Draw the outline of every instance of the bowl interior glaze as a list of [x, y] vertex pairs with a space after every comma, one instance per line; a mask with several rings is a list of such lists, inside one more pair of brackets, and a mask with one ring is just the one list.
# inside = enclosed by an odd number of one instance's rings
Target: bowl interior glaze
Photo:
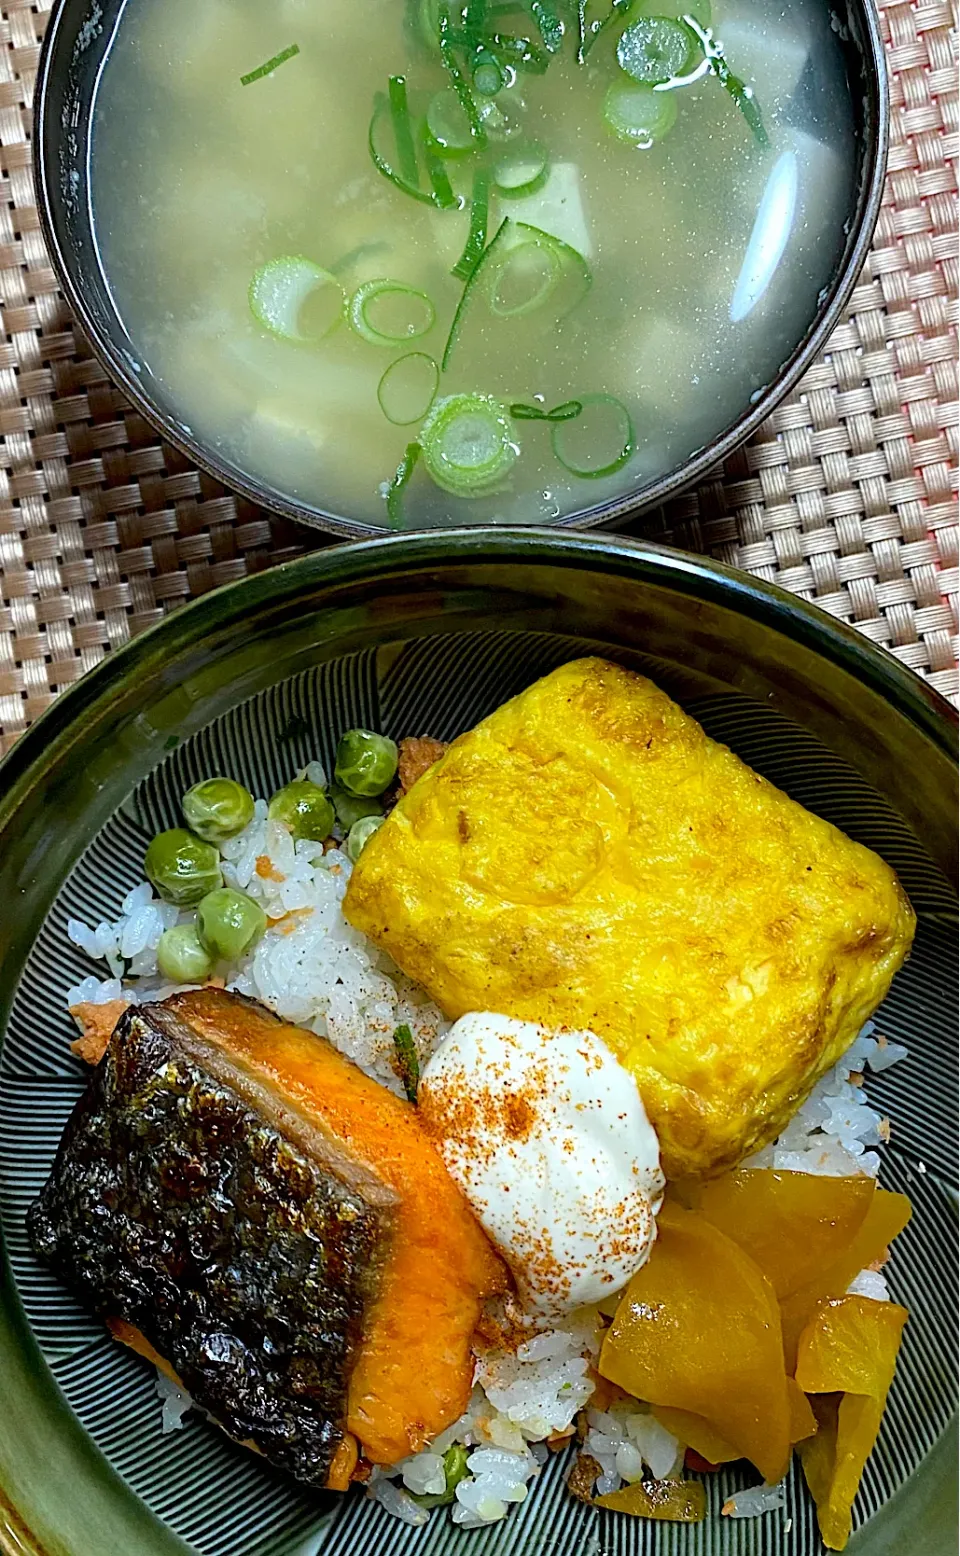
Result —
[[[558, 1556], [819, 1556], [814, 1510], [795, 1469], [787, 1484], [787, 1510], [755, 1522], [713, 1518], [698, 1530], [598, 1514], [566, 1496], [561, 1458], [555, 1455], [525, 1505], [506, 1523], [466, 1537], [438, 1514], [424, 1531], [404, 1530], [358, 1494], [345, 1501], [306, 1493], [193, 1417], [183, 1431], [162, 1438], [151, 1369], [114, 1344], [34, 1259], [24, 1238], [23, 1213], [43, 1178], [84, 1076], [70, 1054], [64, 990], [92, 969], [65, 938], [66, 916], [111, 918], [139, 873], [150, 833], [175, 821], [182, 788], [204, 773], [230, 771], [265, 794], [313, 755], [330, 764], [335, 736], [348, 723], [449, 738], [553, 665], [594, 650], [650, 673], [720, 739], [802, 802], [882, 853], [898, 870], [920, 916], [916, 949], [879, 1014], [880, 1030], [911, 1047], [910, 1061], [867, 1082], [870, 1097], [894, 1122], [882, 1180], [911, 1194], [916, 1214], [893, 1254], [891, 1285], [912, 1312], [885, 1426], [857, 1502], [853, 1556], [943, 1556], [955, 1546], [950, 1425], [954, 1407], [956, 1107], [955, 1004], [955, 721], [945, 703], [889, 657], [803, 603], [725, 569], [631, 542], [518, 530], [493, 536], [463, 532], [333, 549], [205, 597], [118, 653], [63, 696], [14, 749], [0, 771], [0, 941], [5, 975], [0, 993], [0, 1354], [5, 1408], [0, 1413], [0, 1495], [16, 1512], [0, 1513], [0, 1550], [78, 1556], [97, 1551], [163, 1556], [190, 1550], [209, 1556], [373, 1556], [385, 1549], [441, 1556], [549, 1551]], [[737, 1467], [707, 1478], [713, 1514], [732, 1490], [757, 1478]]]
[[[273, 511], [338, 535], [362, 538], [387, 530], [286, 497], [203, 440], [178, 417], [177, 409], [127, 333], [115, 307], [95, 237], [90, 195], [90, 120], [98, 79], [126, 0], [56, 0], [42, 50], [35, 97], [35, 171], [39, 207], [47, 244], [61, 284], [106, 369], [157, 430], [195, 463], [253, 501]], [[846, 221], [833, 274], [820, 294], [817, 312], [776, 375], [719, 435], [673, 470], [619, 498], [591, 504], [588, 490], [582, 508], [555, 521], [558, 529], [621, 525], [698, 479], [754, 432], [825, 347], [866, 259], [880, 206], [887, 154], [889, 113], [884, 49], [873, 0], [823, 0], [845, 52], [854, 118], [849, 131], [856, 153], [855, 194]]]

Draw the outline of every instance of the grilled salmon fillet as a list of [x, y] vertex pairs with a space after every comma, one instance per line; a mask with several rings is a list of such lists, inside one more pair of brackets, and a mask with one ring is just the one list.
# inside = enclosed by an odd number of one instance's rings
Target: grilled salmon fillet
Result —
[[664, 1171], [672, 1178], [721, 1172], [776, 1136], [820, 1076], [835, 1062], [883, 997], [912, 940], [916, 918], [893, 872], [879, 857], [792, 801], [716, 742], [649, 680], [598, 658], [566, 664], [507, 703], [453, 745], [411, 788], [364, 847], [343, 902], [347, 919], [388, 951], [405, 973], [424, 986], [450, 1018], [479, 1010], [597, 1032], [632, 1072], [660, 1141]]
[[344, 1485], [343, 1465], [356, 1461], [355, 1437], [368, 1460], [387, 1463], [408, 1455], [463, 1413], [472, 1383], [471, 1341], [484, 1298], [504, 1286], [504, 1271], [412, 1109], [362, 1073], [324, 1040], [282, 1022], [256, 1003], [213, 988], [126, 1010], [66, 1129], [49, 1179], [28, 1217], [34, 1248], [128, 1344], [157, 1357], [233, 1438], [257, 1449], [273, 1464], [314, 1485]]

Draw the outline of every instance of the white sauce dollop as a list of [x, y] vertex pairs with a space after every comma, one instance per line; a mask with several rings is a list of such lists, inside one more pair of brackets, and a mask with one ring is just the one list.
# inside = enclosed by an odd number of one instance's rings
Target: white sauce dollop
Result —
[[655, 1217], [664, 1189], [657, 1137], [647, 1117], [633, 1078], [598, 1037], [590, 1031], [550, 1030], [536, 1024], [488, 1013], [470, 1013], [459, 1019], [422, 1072], [418, 1096], [421, 1115], [434, 1136], [448, 1169], [512, 1271], [521, 1297], [527, 1306], [556, 1316], [617, 1292], [647, 1259], [656, 1235]]

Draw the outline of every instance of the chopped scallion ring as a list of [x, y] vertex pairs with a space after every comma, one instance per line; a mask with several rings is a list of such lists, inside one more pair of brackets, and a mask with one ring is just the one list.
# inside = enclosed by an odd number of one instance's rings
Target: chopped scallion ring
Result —
[[426, 127], [443, 156], [458, 157], [468, 155], [475, 150], [475, 141], [472, 128], [459, 97], [451, 86], [435, 94], [428, 104], [426, 115]]
[[403, 426], [419, 422], [428, 412], [434, 400], [439, 383], [440, 369], [434, 358], [422, 352], [413, 352], [400, 357], [388, 366], [380, 380], [377, 392], [378, 401], [386, 419], [395, 425]]
[[306, 344], [325, 338], [343, 319], [347, 296], [335, 276], [304, 256], [284, 256], [269, 261], [257, 270], [251, 281], [248, 294], [249, 306], [258, 323], [280, 339]]
[[488, 49], [479, 50], [474, 60], [472, 78], [474, 90], [480, 96], [489, 98], [497, 95], [506, 84], [506, 76], [496, 56]]
[[394, 346], [427, 334], [436, 321], [435, 306], [426, 294], [397, 280], [377, 279], [363, 283], [352, 296], [348, 308], [349, 323], [361, 337], [373, 345]]
[[677, 118], [677, 94], [634, 81], [620, 81], [612, 84], [608, 89], [604, 100], [603, 115], [606, 125], [618, 138], [644, 150], [649, 149], [669, 132]]
[[583, 479], [596, 479], [614, 474], [627, 463], [635, 449], [635, 432], [629, 412], [620, 400], [606, 393], [580, 395], [581, 414], [575, 418], [553, 422], [550, 430], [551, 442], [556, 459], [570, 474]]
[[455, 495], [465, 497], [485, 495], [501, 484], [517, 458], [519, 451], [506, 405], [490, 396], [479, 394], [458, 394], [437, 400], [421, 430], [420, 439], [426, 468], [437, 485]]
[[643, 16], [626, 28], [617, 43], [617, 59], [622, 69], [635, 81], [652, 86], [660, 85], [684, 76], [693, 69], [701, 53], [699, 41], [684, 24], [664, 16]]
[[562, 286], [557, 300], [560, 316], [565, 316], [582, 300], [592, 285], [593, 277], [591, 269], [583, 255], [578, 250], [555, 235], [528, 223], [516, 222], [515, 227], [517, 235], [530, 237], [553, 248], [559, 259], [562, 271]]
[[506, 199], [520, 199], [536, 193], [546, 182], [549, 170], [547, 152], [536, 142], [512, 147], [497, 159], [493, 167], [493, 184], [499, 195]]
[[502, 318], [523, 316], [542, 306], [557, 288], [561, 275], [561, 260], [553, 245], [531, 237], [507, 248], [490, 277], [488, 299], [491, 312]]

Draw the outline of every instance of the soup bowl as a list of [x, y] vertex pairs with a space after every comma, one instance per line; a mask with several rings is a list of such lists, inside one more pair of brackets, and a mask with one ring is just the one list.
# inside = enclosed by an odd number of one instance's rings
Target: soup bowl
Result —
[[880, 1181], [910, 1194], [914, 1218], [894, 1247], [888, 1279], [910, 1316], [887, 1416], [857, 1499], [850, 1556], [944, 1556], [955, 1547], [954, 1403], [956, 1099], [955, 1005], [956, 719], [950, 707], [892, 657], [805, 603], [719, 566], [625, 539], [517, 529], [490, 535], [471, 530], [337, 546], [207, 595], [117, 652], [58, 699], [0, 766], [0, 956], [0, 1373], [0, 1549], [12, 1556], [188, 1556], [355, 1556], [387, 1550], [462, 1556], [548, 1549], [560, 1556], [603, 1550], [626, 1556], [820, 1556], [814, 1510], [795, 1466], [785, 1486], [786, 1507], [755, 1521], [719, 1517], [725, 1498], [757, 1476], [735, 1465], [708, 1476], [709, 1521], [691, 1528], [599, 1513], [567, 1497], [565, 1456], [552, 1454], [524, 1506], [480, 1535], [460, 1531], [439, 1511], [425, 1530], [403, 1529], [357, 1491], [343, 1499], [297, 1486], [198, 1418], [164, 1437], [153, 1369], [109, 1337], [30, 1252], [23, 1219], [49, 1169], [64, 1122], [85, 1081], [71, 1050], [65, 991], [94, 969], [67, 936], [68, 919], [111, 920], [142, 869], [145, 840], [178, 819], [181, 792], [199, 777], [222, 770], [266, 795], [312, 758], [330, 767], [339, 730], [356, 722], [399, 738], [414, 731], [449, 739], [552, 667], [594, 651], [655, 678], [717, 738], [800, 802], [880, 853], [895, 868], [918, 913], [917, 942], [877, 1015], [881, 1031], [909, 1048], [909, 1060], [866, 1081], [868, 1099], [892, 1119]]
[[[197, 464], [251, 500], [275, 512], [334, 533], [358, 537], [398, 527], [398, 520], [375, 523], [344, 510], [333, 491], [316, 504], [284, 488], [282, 477], [267, 478], [219, 440], [198, 429], [151, 363], [152, 354], [129, 332], [115, 300], [114, 280], [99, 244], [91, 190], [91, 123], [108, 57], [129, 0], [57, 0], [42, 49], [36, 95], [35, 165], [39, 207], [49, 250], [64, 291], [107, 371], [158, 431]], [[651, 467], [628, 490], [596, 500], [593, 480], [573, 483], [586, 494], [572, 509], [534, 520], [568, 527], [618, 525], [698, 479], [753, 432], [794, 385], [824, 347], [853, 288], [867, 254], [880, 203], [887, 147], [888, 111], [883, 47], [873, 0], [822, 0], [824, 36], [840, 42], [849, 95], [844, 138], [854, 160], [848, 207], [838, 216], [840, 200], [817, 244], [824, 257], [824, 283], [794, 339], [792, 320], [777, 338], [777, 370], [751, 394], [740, 386], [730, 389], [730, 420], [707, 442], [669, 469]], [[392, 473], [394, 455], [366, 481], [374, 503], [378, 479]], [[457, 516], [440, 506], [430, 523], [455, 523]], [[460, 522], [473, 522], [474, 514], [459, 504]]]

